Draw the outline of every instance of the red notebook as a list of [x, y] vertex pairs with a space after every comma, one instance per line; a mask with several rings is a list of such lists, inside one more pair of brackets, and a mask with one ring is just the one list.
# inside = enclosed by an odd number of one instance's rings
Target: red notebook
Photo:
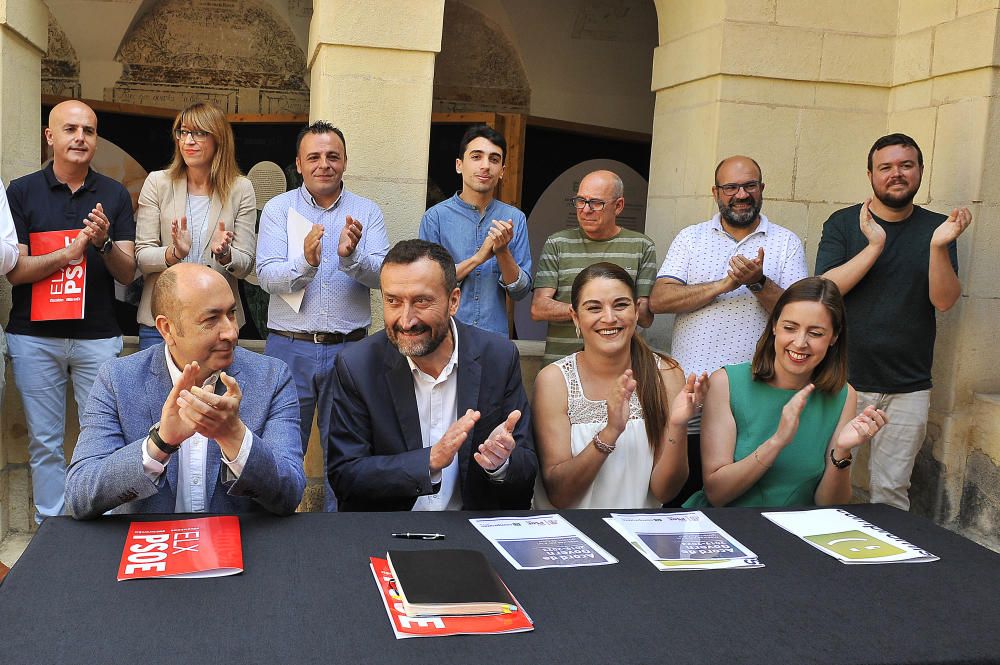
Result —
[[[31, 308], [30, 317], [31, 321], [65, 320], [80, 320], [84, 318], [86, 288], [86, 254], [78, 262], [71, 264], [36, 282], [32, 286]], [[79, 233], [80, 229], [30, 233], [29, 238], [30, 255], [34, 256], [45, 255], [69, 246]]]
[[243, 571], [242, 549], [238, 516], [216, 516], [181, 520], [131, 523], [118, 571], [118, 581], [160, 577], [213, 577], [237, 574]]
[[386, 559], [370, 557], [370, 566], [395, 635], [397, 639], [468, 634], [497, 634], [530, 631], [534, 630], [532, 620], [518, 603], [517, 610], [509, 613], [485, 615], [409, 617], [405, 614], [400, 595], [395, 587], [395, 582]]

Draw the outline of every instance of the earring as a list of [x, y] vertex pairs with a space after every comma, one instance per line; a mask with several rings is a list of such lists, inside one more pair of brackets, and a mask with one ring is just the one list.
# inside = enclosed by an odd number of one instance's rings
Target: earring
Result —
[[575, 325], [575, 329], [576, 337], [579, 338], [581, 337], [580, 329], [578, 325]]

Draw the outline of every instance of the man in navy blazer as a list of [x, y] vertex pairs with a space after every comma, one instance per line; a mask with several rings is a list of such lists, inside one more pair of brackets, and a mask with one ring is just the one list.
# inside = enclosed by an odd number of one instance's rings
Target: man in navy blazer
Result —
[[457, 287], [454, 260], [442, 246], [421, 240], [404, 240], [392, 248], [384, 260], [380, 277], [386, 328], [356, 344], [350, 353], [337, 356], [328, 467], [329, 477], [341, 510], [473, 510], [530, 508], [537, 465], [531, 429], [529, 404], [521, 381], [518, 350], [507, 338], [454, 321], [462, 291]]
[[163, 272], [153, 290], [152, 307], [156, 325], [165, 342], [132, 355], [107, 362], [101, 369], [83, 414], [81, 431], [67, 476], [66, 499], [75, 518], [94, 518], [112, 509], [117, 513], [162, 513], [185, 512], [238, 513], [265, 510], [279, 514], [292, 514], [300, 502], [305, 483], [299, 432], [297, 396], [291, 374], [283, 362], [238, 348], [234, 298], [223, 276], [200, 264], [180, 263]]

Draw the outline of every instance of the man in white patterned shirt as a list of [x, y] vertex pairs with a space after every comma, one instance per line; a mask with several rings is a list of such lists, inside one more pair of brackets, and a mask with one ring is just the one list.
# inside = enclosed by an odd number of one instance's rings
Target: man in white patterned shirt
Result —
[[[315, 412], [326, 463], [332, 406], [330, 391], [336, 357], [349, 344], [363, 339], [371, 322], [370, 288], [378, 288], [380, 267], [389, 247], [382, 212], [375, 203], [346, 189], [342, 180], [347, 165], [346, 142], [341, 130], [322, 120], [301, 129], [297, 141], [296, 166], [304, 181], [302, 186], [271, 199], [262, 211], [257, 249], [256, 267], [260, 285], [270, 295], [267, 326], [270, 330], [264, 353], [286, 361], [295, 379], [300, 405], [302, 450], [306, 451]], [[288, 245], [289, 211], [294, 211], [313, 224], [301, 247]], [[324, 507], [328, 511], [337, 510], [335, 497], [327, 482]], [[303, 291], [300, 307], [296, 310], [282, 296]]]
[[[717, 165], [712, 190], [719, 212], [711, 219], [681, 230], [671, 244], [650, 297], [650, 309], [655, 313], [676, 313], [671, 352], [686, 373], [709, 374], [725, 365], [750, 361], [772, 306], [787, 287], [808, 275], [802, 242], [794, 233], [772, 222], [762, 213], [764, 184], [760, 167], [754, 159], [732, 155]], [[691, 471], [688, 482], [675, 501], [682, 502], [701, 486], [700, 459], [700, 421], [699, 417], [689, 424], [689, 460]]]

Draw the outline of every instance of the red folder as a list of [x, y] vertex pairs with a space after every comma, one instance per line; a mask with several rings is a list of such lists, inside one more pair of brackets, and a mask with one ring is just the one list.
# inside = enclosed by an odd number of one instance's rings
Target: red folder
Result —
[[242, 549], [238, 516], [231, 515], [168, 521], [144, 522], [131, 522], [118, 571], [118, 581], [160, 577], [213, 577], [237, 574], [243, 571]]
[[370, 566], [396, 638], [427, 637], [467, 634], [495, 634], [532, 631], [534, 627], [531, 619], [519, 604], [517, 611], [501, 614], [452, 616], [409, 617], [405, 614], [400, 596], [395, 587], [395, 582], [386, 559], [370, 557]]
[[[31, 310], [30, 317], [32, 321], [65, 320], [80, 320], [84, 318], [86, 288], [86, 254], [79, 260], [32, 284]], [[80, 229], [30, 233], [29, 238], [30, 255], [34, 256], [45, 255], [69, 246], [79, 233]]]

